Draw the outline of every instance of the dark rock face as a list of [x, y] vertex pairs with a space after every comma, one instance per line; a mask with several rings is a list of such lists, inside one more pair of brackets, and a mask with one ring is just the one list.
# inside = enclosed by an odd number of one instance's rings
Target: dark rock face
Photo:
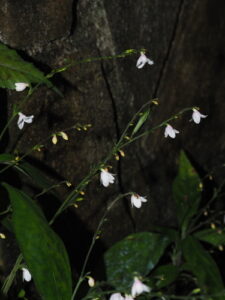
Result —
[[[149, 49], [148, 55], [156, 62], [152, 67], [146, 66], [140, 70], [135, 67], [136, 57], [96, 63], [78, 64], [53, 79], [64, 95], [62, 99], [52, 91], [42, 87], [37, 91], [24, 109], [24, 113], [35, 115], [35, 121], [33, 125], [26, 128], [16, 145], [17, 150], [23, 151], [41, 141], [53, 132], [67, 128], [77, 123], [85, 124], [92, 123], [92, 129], [87, 132], [70, 131], [68, 142], [61, 140], [55, 146], [49, 141], [45, 143], [45, 151], [33, 155], [75, 185], [87, 174], [90, 166], [103, 159], [123, 130], [127, 122], [141, 105], [153, 97], [159, 97], [160, 104], [152, 118], [152, 124], [157, 124], [183, 108], [194, 105], [199, 106], [204, 114], [209, 116], [199, 126], [189, 122], [191, 113], [173, 123], [180, 133], [176, 140], [164, 139], [163, 129], [159, 129], [152, 135], [137, 142], [125, 150], [127, 156], [120, 162], [112, 161], [114, 173], [120, 174], [117, 178], [117, 184], [107, 189], [102, 188], [97, 177], [89, 186], [85, 199], [75, 213], [89, 230], [94, 230], [105, 208], [106, 203], [120, 192], [135, 191], [148, 198], [149, 202], [143, 210], [130, 210], [130, 204], [126, 200], [120, 201], [110, 214], [109, 221], [104, 227], [103, 240], [107, 246], [134, 230], [133, 220], [137, 230], [150, 229], [152, 224], [176, 224], [171, 197], [171, 185], [176, 169], [176, 156], [183, 147], [206, 172], [224, 163], [224, 83], [224, 41], [225, 21], [223, 17], [224, 1], [219, 1], [215, 4], [210, 0], [197, 1], [173, 0], [168, 2], [163, 0], [117, 1], [100, 0], [92, 1], [51, 0], [25, 1], [2, 0], [0, 10], [0, 40], [30, 56], [43, 71], [65, 65], [67, 59], [76, 60], [92, 57], [117, 54], [128, 48], [144, 48]], [[9, 149], [18, 140], [18, 130], [15, 122], [9, 131], [10, 141]], [[13, 102], [22, 96], [14, 92], [8, 92], [9, 113]], [[219, 182], [220, 178], [218, 172], [215, 179]]]
[[58, 0], [54, 1], [55, 0], [40, 1], [36, 0], [32, 1], [27, 0], [23, 1], [18, 1], [9, 0], [5, 1], [1, 1], [0, 18], [0, 31], [1, 41], [17, 49], [29, 49], [33, 47], [38, 48], [45, 46], [50, 42], [61, 38], [66, 37], [70, 34], [72, 23], [72, 14], [73, 10], [72, 7], [73, 1], [71, 0], [62, 1]]

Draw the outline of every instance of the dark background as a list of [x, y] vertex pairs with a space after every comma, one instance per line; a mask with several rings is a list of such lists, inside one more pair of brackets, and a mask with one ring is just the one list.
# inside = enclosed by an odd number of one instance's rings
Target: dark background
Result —
[[[176, 174], [178, 153], [182, 148], [186, 151], [202, 176], [212, 172], [213, 178], [211, 185], [217, 186], [222, 182], [224, 174], [223, 165], [225, 161], [224, 117], [225, 75], [224, 60], [225, 36], [225, 2], [208, 0], [141, 0], [137, 1], [125, 0], [110, 1], [98, 0], [94, 1], [86, 0], [79, 1], [65, 0], [0, 0], [0, 41], [19, 51], [23, 58], [32, 62], [44, 72], [64, 65], [70, 60], [79, 60], [84, 58], [118, 54], [127, 49], [148, 48], [147, 56], [154, 60], [155, 64], [139, 70], [135, 66], [138, 55], [122, 59], [77, 65], [56, 76], [53, 81], [64, 95], [63, 99], [43, 85], [34, 95], [22, 112], [28, 115], [35, 114], [35, 120], [32, 126], [27, 125], [21, 135], [15, 121], [11, 126], [2, 145], [2, 151], [16, 150], [23, 152], [41, 141], [53, 132], [69, 127], [76, 123], [86, 124], [91, 123], [92, 127], [88, 132], [69, 131], [69, 141], [59, 140], [56, 146], [49, 141], [45, 143], [45, 150], [35, 153], [31, 156], [41, 166], [46, 166], [54, 171], [59, 177], [69, 180], [74, 186], [87, 174], [90, 166], [102, 160], [111, 148], [115, 140], [120, 136], [128, 121], [141, 105], [155, 97], [159, 98], [159, 105], [152, 118], [152, 124], [157, 124], [185, 107], [196, 106], [200, 107], [202, 113], [209, 116], [198, 125], [190, 122], [191, 112], [171, 124], [181, 132], [175, 140], [164, 138], [164, 129], [160, 129], [125, 149], [126, 156], [119, 162], [112, 160], [112, 172], [117, 174], [117, 183], [106, 189], [101, 186], [97, 177], [89, 186], [84, 200], [77, 209], [69, 212], [60, 218], [56, 225], [57, 230], [64, 236], [66, 246], [76, 253], [76, 248], [85, 249], [89, 234], [95, 229], [108, 201], [121, 192], [134, 191], [149, 198], [143, 209], [130, 211], [127, 201], [121, 201], [112, 211], [106, 224], [100, 241], [102, 249], [110, 245], [135, 230], [149, 230], [154, 225], [176, 225], [173, 202], [171, 198], [171, 184]], [[22, 99], [22, 94], [14, 91], [1, 91], [1, 102], [2, 120], [11, 113], [13, 103]], [[45, 205], [46, 213], [54, 211], [54, 202], [47, 198]], [[73, 223], [66, 224], [65, 219], [73, 218]]]

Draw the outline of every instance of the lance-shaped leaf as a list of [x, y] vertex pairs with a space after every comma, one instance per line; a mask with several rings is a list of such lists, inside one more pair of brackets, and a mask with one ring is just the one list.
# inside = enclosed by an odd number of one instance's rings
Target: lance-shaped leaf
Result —
[[171, 264], [166, 264], [168, 265], [163, 265], [159, 266], [156, 270], [151, 273], [151, 277], [155, 277], [155, 279], [158, 279], [156, 283], [157, 288], [161, 288], [165, 287], [169, 285], [176, 280], [179, 274], [179, 269], [178, 267]]
[[182, 245], [183, 253], [186, 263], [183, 268], [191, 272], [196, 276], [199, 287], [214, 299], [219, 300], [225, 300], [225, 292], [223, 282], [221, 277], [220, 272], [215, 262], [211, 256], [194, 237], [190, 236], [182, 241]]
[[202, 230], [195, 233], [194, 236], [200, 240], [211, 244], [215, 246], [225, 245], [225, 233], [224, 229], [223, 231], [219, 229], [204, 229], [206, 230]]
[[186, 231], [190, 220], [196, 213], [199, 206], [200, 201], [201, 197], [201, 181], [196, 171], [188, 159], [183, 151], [180, 153], [179, 166], [179, 171], [177, 176], [174, 181], [173, 186], [173, 197], [175, 201], [176, 205], [177, 213], [179, 224], [182, 228], [182, 232]]
[[106, 273], [108, 282], [119, 290], [128, 290], [131, 286], [134, 276], [138, 274], [144, 276], [148, 274], [156, 265], [163, 254], [165, 249], [170, 242], [169, 238], [160, 234], [148, 232], [141, 232], [129, 236], [114, 245], [105, 253], [104, 257], [106, 268]]
[[132, 135], [132, 136], [139, 131], [139, 130], [146, 121], [148, 118], [150, 111], [150, 109], [149, 109], [143, 113], [140, 117], [136, 125], [133, 130]]
[[40, 209], [27, 194], [7, 184], [2, 185], [7, 189], [13, 210], [12, 219], [15, 236], [29, 270], [31, 273], [37, 289], [43, 300], [71, 300], [72, 290], [71, 272], [67, 253], [61, 240], [50, 227]]
[[39, 70], [32, 64], [25, 61], [20, 57], [16, 51], [9, 48], [5, 44], [0, 43], [0, 88], [4, 88], [15, 89], [15, 83], [22, 82], [31, 84], [32, 83], [44, 83], [51, 87], [52, 87], [52, 83], [48, 80], [46, 78], [43, 73]]

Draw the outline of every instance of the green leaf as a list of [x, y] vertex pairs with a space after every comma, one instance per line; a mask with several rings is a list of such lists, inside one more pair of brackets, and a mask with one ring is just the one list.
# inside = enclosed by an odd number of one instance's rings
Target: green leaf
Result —
[[[31, 179], [32, 179], [35, 184], [39, 187], [45, 190], [49, 189], [52, 185], [52, 183], [47, 179], [45, 174], [40, 170], [29, 163], [25, 161], [23, 161], [17, 166]], [[53, 193], [56, 197], [57, 195], [57, 193], [52, 190], [51, 189], [51, 193]]]
[[183, 151], [180, 154], [179, 165], [179, 169], [178, 174], [174, 181], [173, 186], [173, 197], [175, 201], [176, 205], [177, 215], [179, 224], [182, 228], [182, 232], [186, 232], [190, 220], [196, 213], [198, 209], [201, 198], [201, 181], [196, 171], [193, 167]]
[[225, 231], [214, 229], [205, 229], [207, 230], [202, 230], [195, 233], [194, 236], [200, 240], [211, 244], [215, 246], [224, 245], [225, 245]]
[[39, 207], [24, 193], [5, 183], [2, 185], [7, 189], [12, 206], [13, 212], [12, 218], [14, 231], [16, 238], [28, 268], [31, 273], [38, 291], [40, 294], [43, 300], [71, 300], [72, 290], [71, 272], [67, 253], [63, 244], [59, 237], [54, 232], [50, 227]]
[[31, 84], [32, 83], [44, 83], [48, 85], [46, 86], [52, 87], [52, 83], [45, 78], [44, 74], [40, 71], [32, 64], [25, 61], [18, 55], [16, 51], [9, 48], [5, 44], [0, 43], [0, 88], [4, 88], [15, 89], [15, 83], [22, 82]]
[[169, 285], [173, 282], [175, 281], [179, 274], [179, 268], [171, 264], [166, 264], [168, 265], [163, 265], [158, 267], [152, 274], [151, 272], [151, 276], [158, 278], [158, 280], [156, 284], [157, 288], [161, 288], [165, 287]]
[[0, 155], [0, 163], [5, 163], [9, 162], [14, 161], [15, 157], [12, 155], [7, 153], [3, 153], [1, 154]]
[[133, 135], [138, 132], [138, 131], [141, 127], [146, 121], [149, 115], [150, 111], [150, 109], [149, 109], [143, 113], [139, 119], [134, 129], [133, 130], [132, 135]]
[[104, 257], [106, 268], [106, 273], [108, 282], [119, 290], [124, 290], [129, 289], [133, 281], [135, 274], [139, 274], [143, 276], [147, 275], [156, 265], [163, 254], [166, 248], [170, 242], [169, 238], [164, 236], [160, 234], [148, 232], [142, 232], [131, 235], [127, 237], [121, 241], [115, 244], [105, 253]]
[[156, 225], [152, 225], [152, 227], [151, 225], [152, 231], [162, 234], [165, 236], [166, 236], [170, 239], [171, 243], [172, 241], [175, 242], [180, 238], [179, 233], [180, 232], [176, 230], [171, 228], [170, 228]]
[[31, 180], [35, 183], [35, 185], [43, 189], [44, 190], [50, 190], [51, 193], [55, 196], [57, 196], [57, 194], [52, 188], [51, 190], [52, 185], [51, 181], [47, 179], [46, 175], [40, 170], [29, 163], [23, 160], [16, 162], [15, 157], [14, 155], [3, 153], [4, 154], [0, 154], [0, 163], [5, 164], [12, 165], [14, 169], [18, 172], [18, 171], [29, 178]]
[[199, 287], [214, 298], [212, 299], [224, 300], [225, 295], [223, 282], [221, 277], [220, 272], [215, 262], [211, 256], [194, 237], [190, 236], [183, 240], [182, 243], [183, 254], [187, 263], [185, 265], [185, 269], [192, 272], [197, 278], [198, 283]]

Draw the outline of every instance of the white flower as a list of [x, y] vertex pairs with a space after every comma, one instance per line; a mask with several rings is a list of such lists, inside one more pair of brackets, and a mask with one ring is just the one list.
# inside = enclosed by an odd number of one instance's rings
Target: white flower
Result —
[[16, 83], [15, 82], [15, 87], [16, 91], [22, 91], [26, 89], [27, 86], [28, 88], [29, 84], [28, 83], [20, 82]]
[[198, 110], [194, 109], [193, 108], [192, 119], [196, 124], [199, 124], [201, 120], [201, 118], [205, 118], [208, 116], [206, 115], [201, 114]]
[[134, 298], [130, 295], [125, 295], [125, 296], [124, 300], [134, 300]]
[[24, 114], [20, 112], [18, 113], [19, 117], [17, 123], [17, 124], [19, 128], [20, 129], [22, 130], [24, 126], [24, 123], [32, 123], [34, 117], [33, 115], [29, 116], [24, 115]]
[[142, 204], [142, 202], [147, 202], [147, 198], [146, 200], [145, 198], [140, 196], [136, 194], [132, 194], [131, 198], [131, 202], [132, 206], [135, 206], [136, 208], [140, 208]]
[[110, 185], [108, 184], [113, 184], [115, 180], [114, 175], [114, 174], [108, 172], [107, 169], [101, 169], [100, 177], [100, 181], [104, 187], [108, 187]]
[[124, 297], [119, 293], [115, 293], [111, 295], [109, 300], [124, 300]]
[[140, 69], [141, 67], [142, 69], [147, 62], [149, 65], [153, 65], [154, 63], [153, 61], [146, 57], [146, 56], [142, 51], [140, 55], [140, 56], [137, 61], [136, 66], [136, 67]]
[[167, 135], [168, 136], [172, 138], [175, 138], [176, 137], [176, 133], [177, 134], [180, 132], [172, 127], [172, 126], [168, 124], [165, 129], [164, 135], [167, 139]]
[[134, 279], [134, 280], [131, 291], [132, 297], [135, 297], [139, 295], [144, 292], [150, 292], [150, 288], [146, 285], [141, 282], [136, 276]]
[[95, 281], [93, 277], [89, 276], [88, 279], [88, 284], [90, 287], [94, 287], [95, 283]]
[[31, 281], [32, 276], [31, 275], [28, 269], [24, 268], [22, 268], [22, 277], [23, 281], [27, 281], [27, 282]]

